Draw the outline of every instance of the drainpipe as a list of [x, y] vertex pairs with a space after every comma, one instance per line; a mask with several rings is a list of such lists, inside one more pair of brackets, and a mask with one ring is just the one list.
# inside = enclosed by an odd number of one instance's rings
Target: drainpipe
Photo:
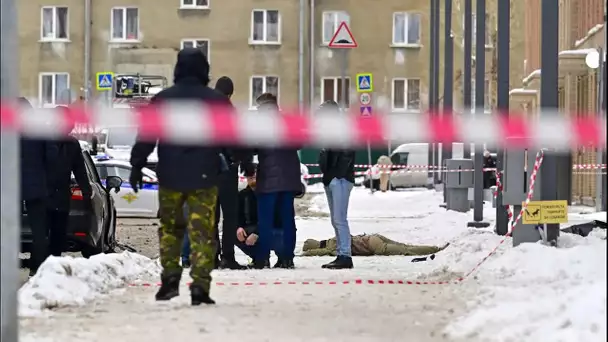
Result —
[[310, 15], [310, 19], [309, 26], [310, 24], [309, 33], [309, 71], [309, 95], [310, 107], [311, 109], [315, 107], [315, 0], [310, 0], [310, 9], [309, 7]]
[[299, 95], [298, 93], [299, 107], [300, 111], [303, 111], [304, 107], [304, 88], [305, 84], [304, 80], [304, 76], [305, 50], [304, 45], [305, 37], [305, 20], [306, 4], [306, 0], [300, 0], [299, 15], [299, 44], [298, 67], [298, 85]]
[[91, 31], [91, 4], [92, 0], [85, 0], [84, 15], [84, 20], [85, 24], [84, 29], [84, 88], [84, 96], [85, 102], [88, 102], [90, 98], [91, 84]]

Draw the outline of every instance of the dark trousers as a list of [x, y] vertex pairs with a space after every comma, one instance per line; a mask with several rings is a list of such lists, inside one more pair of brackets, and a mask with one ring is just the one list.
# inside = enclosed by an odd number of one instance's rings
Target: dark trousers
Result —
[[[278, 255], [283, 248], [283, 231], [280, 229], [273, 229], [272, 232], [271, 249]], [[244, 252], [248, 256], [253, 259], [255, 259], [258, 248], [258, 244], [251, 246], [246, 245], [244, 242], [237, 241], [236, 246]]]
[[272, 193], [261, 193], [257, 194], [258, 202], [258, 227], [259, 237], [256, 250], [256, 260], [265, 260], [269, 258], [272, 247], [273, 232], [275, 223], [275, 210], [279, 210], [280, 219], [283, 238], [282, 250], [275, 251], [280, 259], [293, 259], [296, 240], [295, 213], [294, 208], [294, 192], [274, 192]]
[[53, 210], [47, 210], [47, 217], [49, 229], [49, 236], [50, 254], [54, 256], [60, 256], [65, 251], [67, 234], [67, 227], [69, 219], [69, 211]]
[[220, 176], [219, 192], [218, 197], [218, 205], [216, 206], [215, 225], [216, 239], [219, 240], [219, 229], [220, 209], [223, 216], [221, 243], [221, 253], [222, 259], [234, 259], [234, 250], [236, 242], [236, 234], [238, 223], [238, 168], [234, 166]]
[[34, 271], [37, 270], [42, 263], [48, 256], [48, 225], [46, 201], [43, 199], [34, 199], [30, 200], [26, 200], [25, 205], [27, 212], [27, 218], [32, 234], [32, 246], [30, 256], [30, 269]]

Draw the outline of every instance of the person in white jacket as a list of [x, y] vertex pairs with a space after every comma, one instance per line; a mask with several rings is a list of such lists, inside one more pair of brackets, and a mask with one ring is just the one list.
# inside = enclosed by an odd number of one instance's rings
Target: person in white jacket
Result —
[[385, 155], [379, 157], [377, 162], [378, 168], [378, 172], [380, 172], [380, 183], [379, 187], [382, 192], [386, 192], [389, 188], [390, 173], [392, 164], [390, 157]]

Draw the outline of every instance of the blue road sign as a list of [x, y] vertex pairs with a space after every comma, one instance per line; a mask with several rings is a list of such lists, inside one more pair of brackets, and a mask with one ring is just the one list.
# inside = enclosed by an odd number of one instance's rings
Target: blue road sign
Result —
[[114, 73], [110, 72], [98, 72], [96, 75], [96, 89], [100, 91], [104, 91], [112, 89]]
[[357, 92], [373, 92], [373, 77], [371, 73], [362, 73], [356, 75], [357, 82], [356, 85]]
[[372, 116], [372, 107], [370, 106], [361, 106], [360, 109], [361, 116], [366, 117]]

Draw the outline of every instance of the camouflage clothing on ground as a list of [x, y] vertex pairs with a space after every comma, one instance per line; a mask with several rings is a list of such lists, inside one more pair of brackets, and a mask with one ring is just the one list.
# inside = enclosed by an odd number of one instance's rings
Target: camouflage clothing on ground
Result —
[[[391, 240], [379, 234], [368, 235], [364, 234], [352, 237], [352, 256], [370, 256], [375, 255], [392, 256], [396, 255], [407, 256], [427, 255], [436, 253], [446, 248], [447, 244], [443, 247], [419, 245], [410, 245]], [[336, 256], [336, 238], [330, 239], [321, 241], [310, 239], [306, 240], [304, 244], [302, 256]]]
[[[215, 209], [217, 198], [217, 187], [183, 192], [175, 191], [160, 187], [159, 192], [160, 216], [161, 225], [159, 230], [160, 257], [164, 275], [181, 274], [182, 268], [179, 263], [181, 251], [182, 240], [187, 228], [191, 246], [191, 270], [192, 284], [200, 286], [209, 293], [211, 280], [210, 274], [213, 269], [216, 248], [214, 234]], [[185, 223], [181, 221], [184, 216], [183, 211], [184, 203], [187, 203], [189, 210], [188, 216]]]

